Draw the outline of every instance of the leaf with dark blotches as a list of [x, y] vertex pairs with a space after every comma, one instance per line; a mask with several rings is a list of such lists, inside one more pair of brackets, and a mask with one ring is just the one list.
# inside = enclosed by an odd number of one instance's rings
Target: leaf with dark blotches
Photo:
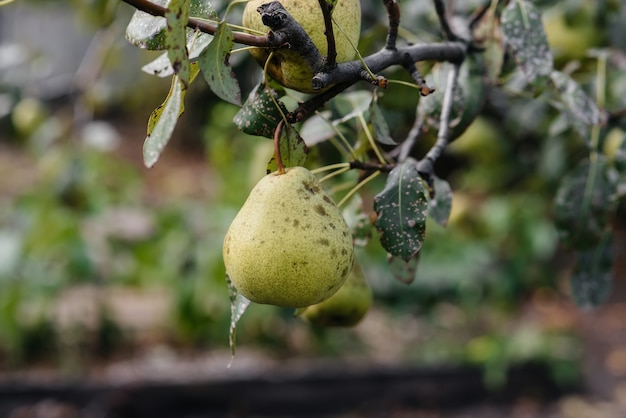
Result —
[[528, 81], [536, 90], [541, 91], [547, 86], [553, 67], [553, 58], [543, 26], [541, 13], [537, 7], [527, 0], [510, 1], [503, 11], [501, 17], [501, 28], [504, 41], [511, 51], [517, 64]]
[[[178, 119], [184, 111], [184, 100], [187, 90], [180, 80], [178, 76], [173, 76], [170, 90], [164, 102], [157, 108], [152, 113], [149, 119], [147, 129], [147, 136], [145, 140], [143, 149], [144, 163], [147, 167], [152, 167], [158, 160], [163, 150], [169, 141], [176, 125]], [[194, 64], [191, 67], [190, 81], [193, 81], [199, 72], [198, 66]]]
[[609, 167], [605, 158], [600, 155], [592, 162], [587, 159], [583, 160], [574, 171], [564, 176], [555, 197], [554, 210], [555, 225], [561, 241], [577, 250], [584, 250], [595, 247], [599, 242], [610, 221], [610, 217], [615, 207], [614, 197], [615, 185], [609, 174]]
[[572, 297], [577, 306], [583, 309], [589, 309], [597, 307], [601, 305], [609, 298], [612, 285], [612, 264], [613, 260], [612, 241], [612, 237], [610, 233], [606, 233], [599, 245], [591, 249], [577, 253], [577, 258], [575, 267], [570, 278], [570, 282]]
[[393, 256], [398, 257], [407, 262], [417, 254], [421, 247], [425, 236], [425, 224], [428, 213], [428, 200], [424, 183], [418, 172], [416, 161], [410, 158], [395, 167], [389, 174], [384, 189], [374, 197], [374, 209], [378, 216], [376, 226], [380, 234], [380, 241], [384, 249]]
[[382, 144], [387, 145], [398, 145], [393, 139], [390, 134], [390, 130], [386, 120], [375, 98], [373, 98], [370, 105], [370, 121], [372, 125], [374, 133], [374, 138]]
[[[308, 148], [296, 129], [289, 125], [284, 125], [281, 134], [280, 143], [281, 159], [284, 167], [302, 166], [306, 161], [308, 153]], [[277, 170], [277, 165], [275, 156], [272, 156], [267, 166], [267, 172], [268, 174]]]
[[163, 104], [153, 111], [149, 119], [148, 126], [148, 134], [145, 140], [143, 149], [144, 163], [147, 167], [152, 167], [158, 160], [161, 153], [170, 139], [176, 124], [178, 118], [183, 111], [183, 99], [185, 88], [178, 76], [173, 76], [170, 90]]
[[[282, 119], [281, 110], [283, 114], [289, 113], [284, 105], [278, 98], [278, 93], [274, 90], [262, 83], [257, 88], [252, 91], [243, 106], [234, 117], [234, 122], [238, 128], [246, 134], [262, 136], [269, 138], [273, 138], [275, 130], [278, 124]], [[277, 102], [281, 109], [276, 106]]]
[[167, 23], [167, 29], [165, 35], [165, 42], [169, 59], [175, 74], [177, 74], [184, 87], [188, 88], [190, 77], [190, 64], [187, 47], [186, 27], [189, 15], [189, 0], [170, 0], [165, 16]]
[[419, 260], [419, 252], [406, 261], [398, 257], [395, 257], [390, 254], [387, 254], [387, 260], [389, 264], [390, 270], [395, 279], [403, 283], [408, 284], [412, 283], [416, 277]]
[[452, 202], [453, 197], [450, 185], [447, 181], [434, 176], [434, 181], [433, 185], [434, 191], [434, 198], [429, 201], [429, 216], [439, 224], [444, 227], [447, 226], [449, 217], [451, 212]]
[[199, 63], [205, 80], [213, 92], [222, 99], [237, 106], [241, 106], [241, 91], [237, 80], [229, 62], [230, 55], [234, 42], [234, 37], [231, 29], [225, 22], [221, 22], [218, 27], [213, 39], [207, 48], [199, 55]]
[[236, 350], [236, 328], [237, 324], [251, 303], [252, 302], [240, 294], [227, 275], [226, 278], [229, 292], [229, 296], [231, 307], [231, 321], [229, 331], [229, 342], [232, 358], [234, 358]]

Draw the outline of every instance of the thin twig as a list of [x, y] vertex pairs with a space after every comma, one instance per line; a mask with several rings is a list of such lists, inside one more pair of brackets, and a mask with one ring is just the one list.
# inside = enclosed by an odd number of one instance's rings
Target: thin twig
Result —
[[421, 134], [424, 126], [425, 118], [416, 111], [417, 115], [413, 125], [406, 138], [402, 143], [399, 148], [399, 154], [397, 160], [399, 163], [403, 162], [407, 159], [411, 152], [414, 146]]
[[355, 161], [350, 161], [350, 169], [356, 169], [368, 171], [373, 171], [390, 172], [395, 166], [395, 164], [383, 164], [367, 162]]
[[396, 50], [396, 43], [398, 35], [398, 29], [400, 22], [400, 10], [398, 4], [396, 0], [383, 0], [384, 5], [387, 11], [389, 23], [388, 31], [385, 48], [391, 50]]
[[435, 162], [440, 156], [449, 143], [450, 131], [450, 118], [452, 109], [454, 102], [454, 92], [458, 81], [459, 65], [453, 65], [448, 74], [448, 78], [446, 84], [446, 89], [442, 104], [442, 110], [440, 116], [439, 130], [436, 142], [423, 159], [418, 162], [418, 169], [421, 173], [432, 174]]
[[427, 96], [435, 92], [434, 88], [429, 87], [426, 81], [413, 61], [407, 58], [404, 64], [405, 69], [409, 72], [410, 76], [419, 88], [420, 94], [422, 97]]
[[281, 120], [277, 126], [274, 133], [273, 143], [274, 147], [274, 157], [276, 161], [277, 169], [278, 174], [284, 174], [285, 170], [284, 166], [282, 162], [282, 158], [280, 148], [280, 140], [284, 124], [284, 120]]
[[332, 10], [329, 3], [325, 0], [318, 0], [322, 13], [324, 21], [325, 29], [325, 34], [327, 41], [327, 52], [325, 60], [325, 66], [332, 69], [336, 64], [336, 42], [335, 40], [331, 14]]
[[454, 41], [458, 39], [458, 38], [452, 30], [449, 24], [446, 14], [446, 9], [444, 0], [433, 0], [434, 4], [441, 27], [444, 35], [447, 40]]

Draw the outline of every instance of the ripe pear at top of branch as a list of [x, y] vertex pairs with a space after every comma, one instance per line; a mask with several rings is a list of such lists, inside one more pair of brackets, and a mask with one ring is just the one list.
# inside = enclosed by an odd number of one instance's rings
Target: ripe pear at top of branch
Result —
[[[361, 15], [360, 0], [338, 0], [332, 11], [334, 36], [337, 55], [336, 62], [345, 62], [354, 59], [360, 35]], [[267, 65], [268, 74], [285, 87], [308, 93], [315, 92], [312, 85], [313, 73], [310, 67], [297, 51], [283, 48], [274, 50], [270, 61]], [[327, 55], [327, 41], [323, 16], [318, 0], [278, 0], [295, 20], [299, 23], [323, 56]], [[242, 20], [242, 26], [258, 31], [268, 32], [269, 28], [263, 24], [262, 20], [257, 8], [271, 0], [249, 0], [244, 10]], [[270, 55], [271, 50], [266, 48], [256, 48], [251, 50], [252, 55], [263, 68]], [[339, 24], [342, 30], [338, 29]]]
[[354, 254], [351, 232], [338, 208], [322, 187], [312, 172], [302, 167], [290, 167], [282, 174], [274, 172], [261, 179], [253, 189], [227, 231], [223, 246], [223, 256], [227, 274], [234, 285], [242, 295], [254, 302], [285, 307], [303, 307], [322, 302], [334, 294], [343, 284], [352, 270]]

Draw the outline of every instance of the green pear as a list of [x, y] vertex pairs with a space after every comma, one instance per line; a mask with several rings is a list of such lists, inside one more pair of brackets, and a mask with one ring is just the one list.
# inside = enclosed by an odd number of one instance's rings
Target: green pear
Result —
[[348, 327], [358, 324], [363, 318], [371, 306], [373, 297], [371, 289], [368, 284], [359, 263], [355, 261], [353, 269], [350, 275], [342, 287], [332, 296], [328, 299], [320, 303], [305, 308], [297, 314], [313, 325], [327, 327], [339, 326]]
[[[333, 22], [333, 30], [337, 55], [336, 62], [346, 62], [354, 59], [360, 35], [361, 17], [361, 9], [360, 0], [338, 0], [332, 11]], [[313, 93], [312, 83], [313, 73], [297, 51], [285, 49], [274, 50], [272, 59], [267, 66], [268, 74], [281, 84], [286, 87], [307, 93]], [[327, 55], [327, 42], [323, 17], [319, 4], [317, 0], [278, 0], [289, 13], [302, 27], [323, 56]], [[257, 31], [267, 33], [270, 29], [262, 23], [261, 17], [257, 10], [260, 5], [270, 2], [272, 0], [251, 0], [247, 2], [242, 18], [242, 26]], [[270, 48], [254, 48], [249, 52], [263, 68], [271, 52]], [[341, 25], [341, 31], [336, 25]]]
[[242, 295], [254, 302], [292, 308], [303, 307], [322, 302], [334, 294], [343, 284], [352, 270], [354, 252], [351, 232], [338, 208], [325, 191], [313, 173], [302, 167], [290, 167], [283, 173], [275, 172], [263, 177], [253, 189], [227, 231], [223, 246], [223, 256], [227, 274], [234, 285]]

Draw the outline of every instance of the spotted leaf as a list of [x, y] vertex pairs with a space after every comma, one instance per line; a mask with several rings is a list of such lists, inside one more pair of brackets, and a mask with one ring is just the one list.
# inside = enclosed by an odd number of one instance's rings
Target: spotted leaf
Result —
[[225, 22], [219, 24], [218, 29], [213, 39], [207, 48], [200, 54], [199, 61], [201, 70], [205, 80], [213, 92], [222, 99], [236, 105], [241, 106], [241, 93], [239, 85], [230, 65], [229, 60], [231, 51], [234, 44], [234, 37], [231, 29]]
[[540, 11], [529, 0], [515, 0], [510, 2], [503, 12], [501, 18], [501, 28], [504, 41], [511, 51], [517, 64], [529, 83], [537, 90], [541, 90], [547, 86], [553, 67], [553, 58], [542, 23]]
[[398, 257], [407, 262], [417, 254], [421, 247], [425, 236], [425, 223], [428, 212], [428, 201], [424, 184], [418, 172], [416, 161], [409, 158], [404, 162], [397, 165], [389, 174], [384, 189], [374, 197], [374, 209], [378, 216], [376, 226], [380, 233], [380, 240], [384, 249], [394, 257]]
[[[234, 117], [234, 122], [239, 129], [245, 133], [255, 135], [273, 138], [276, 127], [282, 118], [281, 112], [286, 113], [288, 112], [285, 106], [278, 98], [278, 93], [270, 87], [260, 84], [256, 89], [252, 91], [243, 106]], [[280, 106], [280, 110], [277, 106], [276, 102]]]

